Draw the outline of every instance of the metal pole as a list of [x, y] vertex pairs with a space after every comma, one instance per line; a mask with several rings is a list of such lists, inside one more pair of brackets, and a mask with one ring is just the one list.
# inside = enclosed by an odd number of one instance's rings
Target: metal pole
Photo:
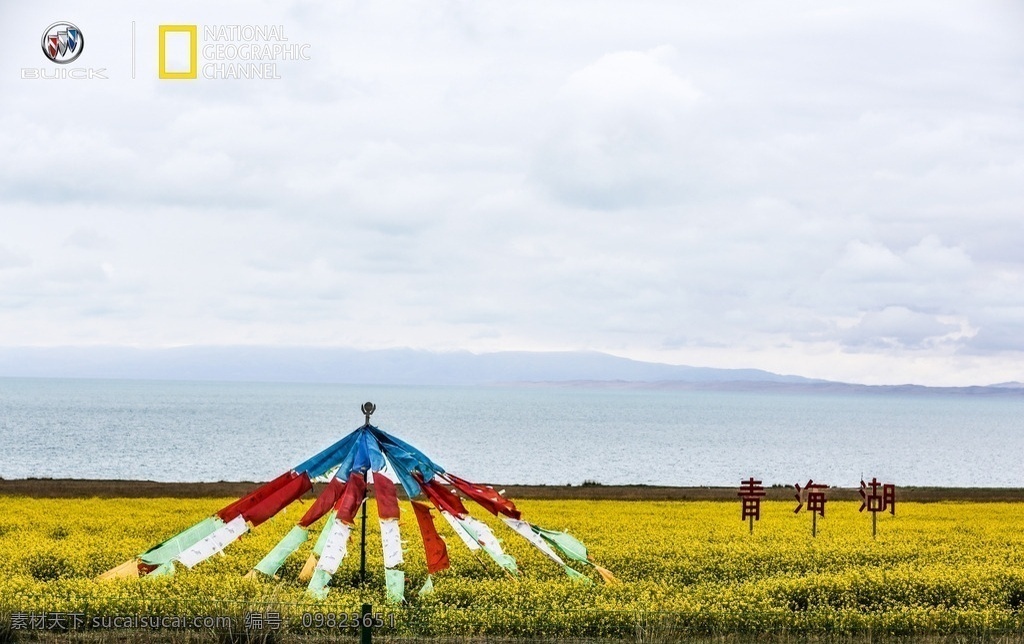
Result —
[[813, 511], [812, 512], [812, 537], [816, 537], [816, 522], [817, 512]]
[[[361, 514], [362, 518], [360, 553], [360, 587], [365, 590], [366, 570], [366, 534], [367, 512], [367, 493], [364, 489], [364, 495]], [[360, 644], [372, 644], [372, 634], [373, 623], [372, 608], [369, 603], [362, 603]], [[365, 422], [364, 427], [370, 427], [370, 417], [377, 407], [371, 402], [365, 402], [361, 409], [365, 416]]]
[[366, 507], [367, 503], [365, 492], [362, 507], [361, 547], [360, 564], [360, 585], [365, 586], [366, 571], [365, 567], [366, 559], [366, 534], [367, 512]]
[[749, 518], [749, 531], [751, 535], [753, 533], [754, 521], [754, 517], [751, 515]]
[[371, 605], [365, 602], [362, 606], [360, 642], [362, 644], [372, 644], [372, 624], [373, 618]]
[[[364, 488], [364, 497], [362, 501], [361, 551], [360, 560], [360, 585], [365, 586], [366, 571], [365, 570], [366, 548], [367, 499], [367, 493]], [[370, 417], [374, 412], [376, 408], [375, 404], [368, 401], [361, 406], [361, 410], [365, 416], [365, 421], [364, 428], [370, 427]]]
[[877, 512], [872, 511], [872, 536], [874, 540], [876, 537], [877, 519]]

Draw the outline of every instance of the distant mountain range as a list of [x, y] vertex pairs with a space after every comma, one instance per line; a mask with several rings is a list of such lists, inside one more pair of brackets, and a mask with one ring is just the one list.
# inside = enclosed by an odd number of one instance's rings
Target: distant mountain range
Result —
[[972, 393], [1024, 393], [1024, 383], [1002, 383], [991, 387], [931, 388], [912, 385], [877, 387], [841, 383], [751, 369], [722, 369], [643, 362], [596, 352], [504, 352], [475, 354], [467, 351], [437, 352], [410, 349], [362, 350], [338, 348], [191, 347], [160, 349], [143, 349], [112, 347], [68, 347], [60, 348], [0, 348], [0, 377], [78, 378], [366, 384], [437, 385], [524, 384], [587, 387], [793, 391], [926, 391]]
[[700, 382], [751, 381], [807, 383], [815, 381], [797, 376], [783, 376], [756, 369], [717, 369], [642, 362], [596, 352], [506, 352], [475, 354], [467, 351], [437, 352], [407, 349], [363, 350], [336, 348], [193, 347], [162, 349], [107, 348], [70, 348], [0, 348], [0, 376], [294, 382], [315, 382], [361, 384], [456, 385], [521, 382], [608, 381], [665, 381]]

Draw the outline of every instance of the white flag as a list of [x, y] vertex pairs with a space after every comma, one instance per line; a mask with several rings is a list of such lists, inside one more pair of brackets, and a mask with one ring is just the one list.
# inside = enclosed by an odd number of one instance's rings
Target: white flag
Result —
[[499, 541], [489, 526], [476, 518], [467, 515], [462, 521], [466, 526], [469, 533], [475, 535], [482, 547], [486, 550], [500, 555], [504, 554]]
[[522, 536], [546, 555], [561, 566], [567, 565], [544, 540], [536, 533], [532, 529], [528, 522], [507, 517], [502, 517], [502, 521], [506, 523], [511, 529]]
[[180, 554], [176, 559], [188, 567], [191, 568], [215, 554], [220, 552], [243, 534], [248, 531], [248, 526], [244, 518], [240, 515], [219, 528], [214, 532]]
[[465, 530], [476, 539], [485, 552], [499, 565], [513, 573], [517, 573], [517, 566], [514, 558], [503, 551], [499, 541], [488, 525], [472, 517], [467, 515], [461, 522]]
[[387, 568], [395, 568], [404, 562], [398, 519], [380, 519], [381, 536], [384, 559], [384, 566]]
[[330, 526], [330, 530], [321, 555], [315, 569], [322, 570], [332, 575], [335, 573], [347, 553], [347, 544], [352, 528], [335, 518]]
[[446, 519], [453, 529], [463, 541], [470, 550], [477, 550], [480, 548], [480, 544], [476, 541], [474, 537], [470, 536], [456, 518], [447, 511], [442, 510], [441, 515]]

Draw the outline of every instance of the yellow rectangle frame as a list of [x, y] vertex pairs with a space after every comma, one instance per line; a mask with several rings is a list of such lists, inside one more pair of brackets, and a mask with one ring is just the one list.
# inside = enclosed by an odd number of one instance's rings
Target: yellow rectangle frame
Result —
[[[197, 38], [197, 25], [160, 25], [158, 29], [159, 69], [159, 79], [196, 79], [198, 71], [197, 56], [198, 43]], [[166, 37], [167, 33], [188, 33], [190, 38], [190, 66], [188, 72], [170, 72], [166, 70]]]

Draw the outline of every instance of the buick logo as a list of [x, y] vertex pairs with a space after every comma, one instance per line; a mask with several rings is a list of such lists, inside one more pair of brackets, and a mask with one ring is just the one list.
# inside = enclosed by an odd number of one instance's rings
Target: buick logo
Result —
[[57, 64], [67, 64], [76, 60], [81, 54], [84, 48], [84, 37], [80, 29], [72, 23], [66, 22], [56, 22], [47, 28], [43, 35], [41, 44], [44, 53], [48, 59]]

